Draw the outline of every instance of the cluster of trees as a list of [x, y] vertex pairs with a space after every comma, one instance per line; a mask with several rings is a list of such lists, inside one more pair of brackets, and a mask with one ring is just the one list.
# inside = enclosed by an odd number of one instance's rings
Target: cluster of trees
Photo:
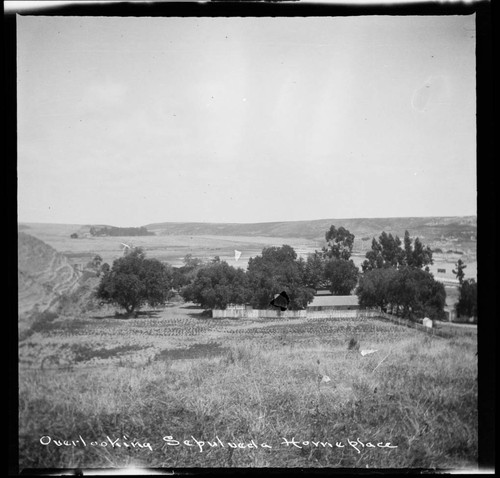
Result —
[[433, 263], [432, 250], [417, 238], [413, 242], [407, 230], [402, 242], [398, 237], [383, 231], [378, 240], [373, 237], [371, 250], [366, 253], [366, 259], [362, 265], [362, 274], [356, 291], [361, 307], [379, 307], [384, 311], [408, 318], [413, 319], [424, 316], [440, 320], [445, 317], [444, 308], [446, 301], [446, 292], [443, 284], [435, 280], [433, 276], [429, 271], [429, 265]]
[[[249, 260], [247, 272], [238, 272], [230, 266], [219, 261], [203, 266], [203, 271], [196, 272], [193, 282], [181, 289], [181, 294], [184, 298], [208, 308], [224, 308], [230, 303], [248, 304], [256, 308], [268, 308], [271, 298], [285, 289], [290, 300], [289, 306], [291, 310], [303, 309], [311, 302], [317, 289], [326, 288], [336, 295], [349, 295], [357, 285], [359, 271], [350, 257], [351, 257], [355, 236], [343, 227], [332, 226], [325, 234], [326, 245], [321, 250], [309, 255], [306, 260], [297, 257], [295, 250], [289, 245], [264, 248], [262, 254]], [[184, 272], [183, 277], [189, 281]]]
[[180, 293], [185, 300], [194, 302], [205, 308], [225, 308], [230, 304], [248, 304], [256, 308], [267, 308], [274, 296], [285, 290], [290, 298], [289, 308], [295, 310], [304, 308], [313, 299], [315, 290], [306, 285], [306, 263], [302, 258], [298, 258], [294, 249], [287, 244], [280, 247], [264, 248], [261, 255], [250, 259], [247, 271], [231, 266], [217, 257], [209, 263], [198, 267], [193, 280], [187, 285], [181, 288]]
[[290, 299], [289, 308], [293, 310], [304, 309], [313, 299], [316, 290], [309, 286], [306, 279], [306, 264], [303, 258], [298, 258], [294, 249], [287, 244], [280, 247], [272, 247], [263, 249], [261, 256], [257, 256], [249, 260], [247, 275], [248, 284], [251, 295], [249, 302], [254, 308], [266, 308], [274, 296], [285, 290]]
[[[435, 280], [428, 267], [432, 262], [432, 251], [417, 238], [413, 242], [406, 230], [403, 242], [396, 236], [383, 232], [378, 239], [373, 238], [371, 250], [367, 252], [360, 272], [351, 258], [355, 236], [345, 228], [332, 226], [325, 234], [325, 247], [309, 255], [306, 260], [297, 257], [295, 250], [289, 245], [264, 248], [262, 254], [250, 259], [246, 271], [233, 267], [216, 257], [209, 261], [203, 261], [190, 255], [185, 256], [183, 267], [173, 268], [154, 259], [147, 259], [141, 248], [134, 248], [126, 255], [114, 261], [112, 267], [101, 265], [101, 257], [94, 258], [94, 267], [103, 274], [96, 294], [100, 300], [120, 306], [130, 313], [147, 303], [154, 307], [164, 304], [176, 291], [187, 301], [191, 301], [206, 309], [225, 308], [230, 304], [248, 304], [256, 308], [267, 308], [275, 295], [285, 290], [290, 300], [288, 308], [295, 310], [305, 308], [312, 300], [317, 289], [326, 287], [335, 295], [348, 295], [355, 289], [362, 307], [376, 307], [410, 318], [426, 316], [436, 319], [443, 319], [446, 296], [443, 284]], [[475, 283], [462, 281], [464, 299], [460, 306], [465, 311], [469, 306], [470, 300], [466, 298], [474, 294]]]
[[413, 243], [408, 231], [405, 231], [403, 244], [397, 235], [387, 234], [384, 230], [378, 240], [374, 237], [372, 240], [371, 250], [366, 253], [366, 259], [362, 265], [363, 272], [388, 267], [400, 268], [407, 267], [420, 269], [424, 267], [426, 271], [430, 271], [428, 265], [433, 263], [432, 255], [432, 251], [429, 246], [424, 246], [417, 236]]
[[117, 237], [122, 236], [147, 236], [154, 235], [154, 233], [149, 231], [144, 227], [116, 227], [112, 226], [108, 227], [102, 227], [98, 228], [94, 226], [92, 226], [89, 231], [92, 236], [113, 236]]
[[441, 320], [445, 318], [444, 308], [446, 300], [446, 292], [443, 284], [435, 280], [431, 273], [421, 269], [409, 267], [402, 267], [398, 269], [394, 267], [387, 267], [372, 270], [362, 275], [357, 291], [360, 305], [364, 307], [380, 307], [382, 311], [413, 319], [425, 316], [435, 319]]
[[[184, 265], [179, 268], [170, 267], [154, 259], [147, 259], [141, 248], [134, 248], [126, 255], [114, 261], [111, 268], [101, 269], [102, 277], [95, 296], [102, 302], [113, 304], [123, 308], [130, 314], [146, 304], [154, 307], [165, 304], [176, 291], [187, 301], [192, 301], [207, 309], [214, 308], [225, 308], [230, 304], [249, 304], [257, 308], [267, 308], [274, 296], [285, 290], [290, 298], [289, 309], [303, 309], [313, 299], [315, 290], [306, 285], [306, 263], [302, 258], [298, 259], [296, 253], [292, 247], [285, 245], [281, 247], [270, 247], [263, 250], [261, 255], [251, 259], [247, 271], [239, 268], [234, 268], [218, 257], [206, 262], [188, 255], [184, 259]], [[92, 262], [98, 267], [99, 257]]]
[[316, 289], [327, 288], [337, 295], [346, 295], [351, 293], [356, 286], [358, 280], [359, 270], [350, 258], [354, 242], [354, 235], [342, 227], [331, 226], [325, 235], [326, 244], [321, 251], [316, 251], [308, 256], [307, 260], [298, 257], [296, 251], [289, 245], [264, 248], [261, 254], [249, 260], [247, 271], [234, 268], [217, 257], [207, 264], [189, 255], [184, 258], [184, 266], [174, 271], [174, 286], [185, 300], [194, 302], [205, 308], [225, 308], [230, 304], [248, 304], [256, 308], [267, 308], [275, 295], [285, 290], [290, 300], [288, 308], [292, 310], [299, 310], [304, 308], [313, 300]]

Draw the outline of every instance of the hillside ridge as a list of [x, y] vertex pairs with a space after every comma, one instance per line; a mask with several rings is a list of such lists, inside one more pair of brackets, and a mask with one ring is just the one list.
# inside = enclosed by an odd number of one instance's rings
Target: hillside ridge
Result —
[[41, 240], [22, 231], [18, 231], [18, 304], [19, 324], [21, 328], [28, 325], [34, 312], [42, 312], [53, 309], [62, 295], [73, 291], [78, 285], [80, 275], [63, 254]]
[[475, 235], [477, 224], [477, 216], [436, 216], [432, 217], [371, 218], [326, 219], [272, 222], [248, 223], [169, 222], [153, 223], [143, 226], [159, 235], [213, 235], [230, 236], [247, 235], [285, 237], [301, 237], [309, 239], [323, 239], [326, 231], [333, 225], [346, 228], [356, 236], [373, 236], [378, 235], [383, 231], [403, 236], [406, 229], [413, 235], [420, 235], [424, 231], [434, 237], [444, 233], [456, 232], [462, 234]]

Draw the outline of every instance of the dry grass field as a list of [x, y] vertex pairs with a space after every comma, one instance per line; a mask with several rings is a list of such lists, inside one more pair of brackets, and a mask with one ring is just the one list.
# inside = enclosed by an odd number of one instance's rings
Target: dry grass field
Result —
[[[444, 339], [379, 320], [315, 320], [311, 319], [251, 320], [212, 319], [191, 304], [175, 303], [159, 311], [144, 311], [135, 319], [125, 319], [108, 308], [77, 317], [50, 317], [19, 345], [19, 448], [20, 468], [231, 467], [319, 467], [471, 469], [477, 465], [478, 450], [477, 399], [477, 335], [475, 329], [467, 329], [454, 339]], [[347, 346], [353, 337], [361, 348]], [[360, 351], [366, 349], [377, 351], [362, 357]]]

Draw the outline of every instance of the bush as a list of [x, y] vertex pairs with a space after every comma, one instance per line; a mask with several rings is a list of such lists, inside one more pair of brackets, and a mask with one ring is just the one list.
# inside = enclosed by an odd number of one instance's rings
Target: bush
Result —
[[360, 347], [360, 345], [358, 341], [354, 338], [351, 338], [349, 341], [348, 346], [348, 350], [353, 350], [358, 351]]

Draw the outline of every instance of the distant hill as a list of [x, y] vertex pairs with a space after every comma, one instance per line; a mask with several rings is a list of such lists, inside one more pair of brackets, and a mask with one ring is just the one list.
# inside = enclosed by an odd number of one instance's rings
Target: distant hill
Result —
[[[83, 225], [43, 224], [43, 230], [55, 234], [67, 234], [76, 233], [80, 236], [90, 234], [91, 229], [102, 231], [112, 231], [112, 235], [134, 235], [153, 234], [159, 236], [167, 235], [178, 236], [250, 236], [289, 238], [301, 238], [319, 242], [323, 241], [326, 231], [333, 225], [346, 228], [356, 236], [356, 241], [371, 242], [371, 237], [378, 237], [382, 231], [403, 237], [406, 229], [412, 237], [421, 237], [427, 244], [440, 241], [465, 243], [469, 247], [475, 247], [477, 231], [477, 216], [457, 216], [455, 217], [421, 217], [375, 218], [327, 219], [252, 223], [169, 222], [153, 223], [145, 225], [139, 228], [120, 228], [108, 225]], [[19, 224], [17, 230], [28, 230], [37, 224]]]
[[459, 238], [468, 242], [476, 240], [477, 220], [475, 216], [458, 217], [371, 218], [341, 219], [328, 219], [297, 221], [257, 223], [244, 224], [238, 223], [203, 223], [171, 222], [149, 224], [143, 227], [159, 235], [208, 235], [231, 236], [250, 236], [289, 237], [302, 238], [321, 241], [331, 225], [345, 228], [355, 235], [358, 240], [378, 237], [382, 231], [403, 237], [405, 230], [409, 231], [411, 236], [425, 237], [430, 242], [448, 238]]

